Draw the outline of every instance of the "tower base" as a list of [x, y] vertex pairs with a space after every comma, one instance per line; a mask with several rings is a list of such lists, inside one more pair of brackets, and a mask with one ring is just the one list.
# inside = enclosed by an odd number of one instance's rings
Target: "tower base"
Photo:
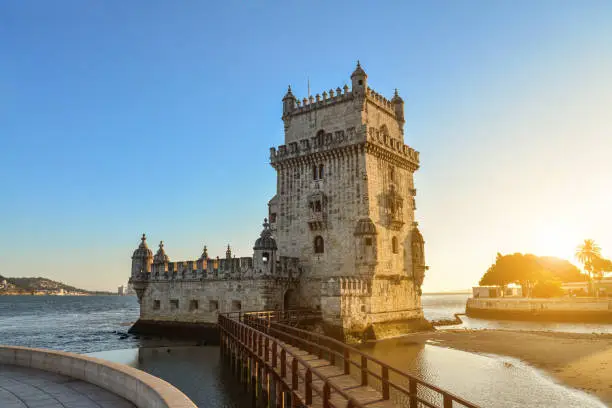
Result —
[[381, 340], [389, 338], [396, 337], [406, 334], [417, 332], [434, 330], [433, 326], [428, 320], [422, 318], [396, 320], [374, 323], [364, 326], [343, 327], [342, 325], [323, 321], [317, 331], [348, 344], [358, 344], [373, 340]]
[[219, 345], [219, 329], [216, 323], [190, 323], [186, 322], [146, 320], [140, 319], [129, 329], [128, 333], [146, 336], [154, 336], [172, 339], [183, 339], [196, 340], [204, 344], [211, 345]]

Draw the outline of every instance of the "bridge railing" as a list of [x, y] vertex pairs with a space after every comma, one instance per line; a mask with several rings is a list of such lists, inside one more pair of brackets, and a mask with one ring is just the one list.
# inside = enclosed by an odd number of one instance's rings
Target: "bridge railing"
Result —
[[[354, 400], [342, 390], [333, 386], [325, 376], [321, 375], [298, 356], [292, 353], [278, 340], [329, 361], [333, 365], [341, 367], [346, 375], [356, 375], [362, 386], [369, 386], [381, 392], [383, 399], [396, 401], [411, 408], [423, 407], [440, 408], [449, 408], [456, 407], [477, 408], [477, 406], [453, 394], [423, 380], [395, 368], [357, 349], [342, 342], [326, 336], [287, 325], [285, 322], [306, 320], [316, 318], [317, 312], [303, 310], [299, 311], [238, 312], [227, 314], [222, 318], [240, 325], [233, 328], [246, 326], [264, 335], [267, 343], [272, 342], [279, 345], [284, 352], [293, 356], [302, 365], [306, 367], [306, 373], [310, 373], [310, 378], [306, 375], [305, 382], [311, 381], [313, 373], [326, 383], [321, 396], [324, 402], [329, 400], [329, 390], [337, 392], [356, 407], [366, 406]], [[324, 407], [333, 407], [330, 402]]]

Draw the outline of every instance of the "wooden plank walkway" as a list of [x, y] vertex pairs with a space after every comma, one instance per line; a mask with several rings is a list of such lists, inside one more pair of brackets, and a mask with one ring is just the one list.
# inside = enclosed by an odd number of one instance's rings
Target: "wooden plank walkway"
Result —
[[230, 357], [230, 362], [240, 373], [240, 377], [257, 389], [256, 395], [268, 400], [263, 406], [287, 407], [287, 398], [291, 397], [291, 407], [352, 408], [430, 407], [435, 408], [479, 408], [466, 400], [425, 381], [395, 368], [351, 346], [326, 336], [283, 324], [289, 314], [297, 321], [302, 317], [311, 316], [307, 312], [289, 312], [266, 311], [262, 312], [232, 313], [219, 316], [222, 352]]
[[[280, 367], [273, 369], [279, 377], [290, 388], [292, 387], [291, 376], [291, 370], [294, 358], [291, 353], [300, 359], [298, 366], [298, 388], [297, 393], [302, 401], [306, 401], [306, 372], [309, 367], [313, 371], [312, 378], [313, 397], [311, 404], [306, 405], [315, 408], [324, 407], [322, 398], [325, 381], [316, 374], [319, 374], [330, 383], [330, 405], [335, 408], [343, 408], [348, 406], [348, 400], [339, 393], [334, 391], [334, 387], [341, 390], [362, 404], [372, 408], [396, 408], [397, 405], [388, 400], [384, 400], [380, 392], [369, 386], [362, 386], [358, 380], [349, 374], [345, 374], [342, 368], [332, 364], [327, 360], [285, 343], [279, 341], [277, 345], [277, 356], [280, 355], [282, 349], [281, 345], [291, 352], [286, 358], [286, 377], [282, 379]], [[272, 361], [273, 350], [270, 346], [268, 362]]]

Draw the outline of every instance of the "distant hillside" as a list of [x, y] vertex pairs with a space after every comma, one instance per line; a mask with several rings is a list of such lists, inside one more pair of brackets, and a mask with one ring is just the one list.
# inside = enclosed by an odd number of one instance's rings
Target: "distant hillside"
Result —
[[[0, 276], [0, 293], [14, 293], [21, 294], [39, 293], [58, 294], [62, 292], [65, 294], [115, 294], [110, 292], [93, 292], [77, 288], [63, 283], [40, 277], [32, 277], [12, 278]], [[7, 285], [2, 285], [3, 280], [6, 280]]]

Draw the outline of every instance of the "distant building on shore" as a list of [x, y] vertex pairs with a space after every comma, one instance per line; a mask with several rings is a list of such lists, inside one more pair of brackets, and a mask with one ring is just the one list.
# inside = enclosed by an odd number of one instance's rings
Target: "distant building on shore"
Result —
[[120, 285], [118, 288], [117, 293], [120, 296], [132, 296], [136, 295], [136, 293], [131, 283], [128, 283], [124, 285]]
[[472, 288], [472, 294], [474, 298], [486, 298], [509, 297], [519, 297], [523, 296], [522, 286], [515, 284], [510, 284], [503, 288], [498, 285], [477, 286]]
[[[588, 296], [590, 283], [587, 281], [581, 281], [579, 282], [567, 282], [562, 284], [561, 287], [567, 295], [572, 296]], [[599, 297], [612, 297], [612, 277], [607, 277], [600, 280], [594, 279], [592, 283], [594, 293]]]

